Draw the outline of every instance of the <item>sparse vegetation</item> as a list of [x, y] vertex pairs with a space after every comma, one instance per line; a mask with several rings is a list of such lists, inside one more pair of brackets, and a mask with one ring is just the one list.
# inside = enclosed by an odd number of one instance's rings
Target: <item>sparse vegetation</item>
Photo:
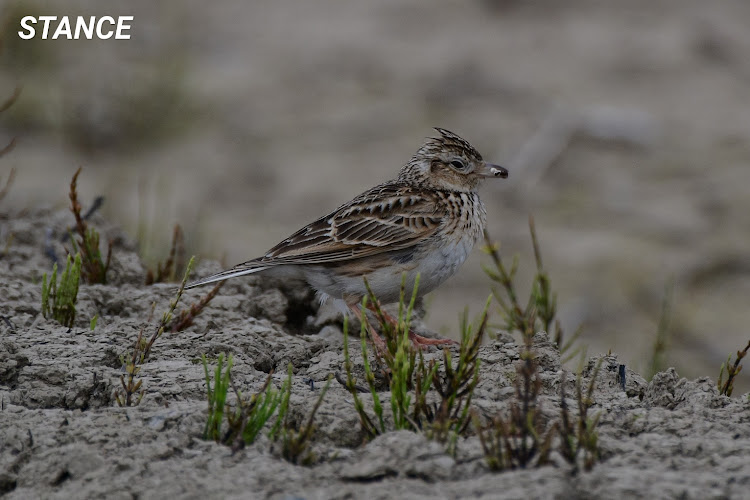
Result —
[[560, 451], [563, 457], [577, 469], [579, 457], [582, 453], [583, 468], [587, 471], [591, 469], [599, 458], [598, 437], [596, 430], [601, 413], [597, 413], [594, 417], [589, 416], [589, 410], [594, 403], [593, 396], [594, 387], [604, 358], [600, 358], [594, 368], [585, 393], [582, 388], [582, 366], [578, 371], [575, 384], [575, 395], [578, 413], [576, 417], [571, 416], [566, 399], [565, 386], [565, 372], [563, 372], [561, 382], [561, 414], [558, 426], [560, 441]]
[[[15, 178], [16, 172], [15, 168], [11, 168], [7, 178], [4, 185], [0, 191], [0, 200], [4, 199], [10, 189]], [[0, 157], [8, 151], [4, 150], [0, 152]]]
[[99, 244], [101, 239], [95, 228], [89, 228], [85, 218], [81, 216], [81, 205], [78, 200], [77, 189], [77, 179], [81, 171], [80, 167], [74, 175], [71, 182], [69, 197], [71, 201], [71, 209], [76, 221], [74, 230], [79, 238], [71, 237], [74, 251], [81, 254], [82, 266], [82, 276], [87, 283], [92, 284], [106, 284], [106, 274], [110, 264], [112, 249], [112, 241], [108, 242], [106, 260], [103, 259]]
[[[547, 331], [554, 324], [556, 343], [562, 355], [581, 332], [580, 327], [568, 341], [563, 344], [563, 330], [556, 316], [556, 297], [551, 292], [551, 283], [544, 269], [532, 217], [529, 223], [537, 270], [533, 280], [530, 295], [525, 307], [521, 306], [515, 286], [514, 279], [519, 260], [515, 257], [509, 270], [504, 266], [497, 246], [485, 232], [486, 251], [492, 257], [494, 269], [484, 268], [491, 279], [500, 285], [501, 289], [493, 288], [493, 295], [497, 301], [507, 330], [522, 333], [523, 346], [514, 383], [514, 397], [505, 413], [497, 415], [484, 424], [475, 413], [473, 419], [489, 467], [494, 470], [535, 467], [548, 463], [554, 440], [558, 439], [560, 454], [578, 470], [578, 455], [583, 454], [584, 470], [590, 470], [598, 458], [598, 435], [596, 431], [599, 416], [589, 417], [589, 410], [593, 404], [593, 393], [601, 362], [595, 367], [585, 394], [582, 389], [581, 370], [576, 379], [576, 398], [578, 414], [573, 418], [566, 402], [564, 370], [561, 381], [560, 420], [553, 422], [543, 422], [538, 398], [542, 387], [532, 339], [537, 330]], [[581, 350], [576, 348], [570, 356], [577, 354]]]
[[[0, 189], [0, 201], [4, 199], [11, 187], [15, 178], [16, 172], [16, 168], [11, 168], [3, 186]], [[0, 105], [0, 113], [4, 112], [13, 105], [20, 95], [21, 91], [19, 86], [8, 99]], [[0, 149], [0, 158], [4, 156], [8, 153], [13, 150], [16, 144], [16, 139], [12, 138], [9, 143]], [[10, 235], [7, 244], [10, 245]], [[4, 255], [7, 251], [7, 247], [3, 254]]]
[[[440, 397], [439, 401], [428, 403], [425, 397], [417, 399], [416, 404], [422, 407], [420, 411], [425, 417], [429, 424], [426, 428], [426, 434], [440, 442], [449, 444], [449, 452], [455, 452], [456, 439], [460, 435], [464, 435], [470, 422], [470, 411], [473, 394], [479, 380], [479, 348], [486, 332], [490, 299], [489, 297], [477, 324], [473, 325], [468, 322], [468, 315], [466, 311], [461, 317], [460, 325], [461, 337], [457, 362], [454, 368], [453, 357], [449, 349], [443, 349], [443, 362], [440, 366], [432, 359], [426, 369], [420, 367], [418, 374], [426, 373], [432, 376], [432, 385]], [[420, 366], [424, 362], [420, 354]]]
[[308, 450], [311, 439], [315, 429], [314, 418], [330, 386], [331, 380], [330, 375], [317, 400], [304, 423], [299, 429], [295, 429], [290, 420], [288, 408], [291, 391], [292, 367], [290, 363], [287, 381], [283, 390], [283, 397], [278, 418], [270, 435], [272, 439], [281, 441], [281, 453], [283, 458], [291, 463], [309, 465], [315, 460], [315, 456]]
[[[12, 95], [1, 104], [0, 105], [0, 113], [4, 112], [10, 108], [17, 100], [21, 93], [21, 87], [16, 87]], [[3, 199], [12, 183], [15, 173], [15, 169], [11, 169], [10, 173], [5, 185], [1, 191], [0, 189], [0, 200]], [[12, 138], [7, 145], [3, 146], [0, 150], [0, 158], [13, 150], [16, 144], [16, 139]]]
[[222, 283], [217, 284], [210, 292], [197, 302], [175, 314], [177, 305], [182, 297], [188, 278], [194, 266], [195, 259], [193, 256], [188, 263], [181, 283], [169, 308], [163, 315], [161, 320], [149, 338], [145, 337], [146, 325], [152, 322], [154, 310], [153, 306], [147, 321], [139, 331], [131, 352], [121, 358], [126, 373], [120, 376], [121, 386], [115, 393], [115, 399], [120, 406], [131, 406], [139, 404], [145, 393], [139, 375], [142, 366], [148, 358], [155, 342], [166, 330], [173, 333], [181, 331], [190, 326], [195, 318], [213, 298], [221, 287]]
[[[454, 453], [458, 436], [466, 434], [469, 422], [473, 421], [488, 464], [494, 470], [535, 467], [548, 463], [551, 452], [557, 444], [561, 454], [577, 469], [580, 456], [587, 471], [598, 460], [598, 416], [589, 417], [599, 365], [594, 370], [587, 389], [583, 390], [580, 372], [576, 380], [577, 415], [573, 416], [568, 407], [565, 391], [561, 389], [560, 421], [545, 421], [539, 399], [542, 386], [533, 340], [536, 331], [554, 328], [556, 342], [561, 351], [568, 350], [579, 334], [581, 329], [563, 344], [563, 330], [556, 316], [556, 298], [552, 292], [549, 277], [544, 269], [532, 219], [530, 225], [537, 269], [526, 306], [522, 306], [514, 282], [519, 259], [515, 258], [509, 271], [503, 263], [497, 247], [486, 234], [487, 249], [495, 265], [494, 269], [487, 268], [487, 274], [501, 287], [494, 289], [475, 329], [462, 319], [458, 359], [454, 362], [451, 352], [444, 348], [442, 363], [432, 360], [426, 363], [422, 352], [414, 348], [409, 338], [410, 323], [418, 286], [418, 280], [407, 305], [403, 280], [396, 323], [387, 320], [371, 290], [363, 301], [360, 339], [366, 387], [359, 386], [354, 377], [348, 342], [348, 321], [344, 322], [344, 351], [346, 376], [341, 381], [351, 394], [364, 432], [370, 438], [390, 430], [405, 429], [420, 432], [447, 445], [448, 451]], [[486, 330], [488, 310], [493, 297], [498, 301], [506, 330], [521, 333], [523, 344], [514, 382], [514, 396], [505, 412], [482, 422], [477, 412], [470, 407], [473, 392], [479, 380], [479, 346]], [[385, 349], [374, 349], [374, 359], [390, 390], [391, 415], [386, 415], [378, 390], [375, 373], [369, 356], [366, 332], [370, 330], [365, 313], [369, 300], [385, 343]], [[373, 414], [368, 413], [361, 395], [364, 391], [370, 393]]]
[[[461, 324], [461, 338], [458, 357], [454, 367], [453, 357], [448, 349], [443, 349], [443, 364], [438, 363], [434, 360], [426, 363], [422, 352], [414, 347], [409, 337], [411, 319], [416, 298], [419, 280], [417, 278], [409, 303], [405, 303], [405, 280], [402, 284], [396, 325], [387, 320], [376, 298], [367, 284], [369, 295], [364, 299], [360, 339], [367, 389], [372, 399], [374, 415], [368, 414], [359, 393], [362, 389], [354, 378], [348, 344], [348, 320], [344, 321], [344, 351], [346, 376], [344, 385], [351, 394], [365, 434], [370, 438], [390, 430], [406, 429], [419, 432], [448, 445], [449, 451], [453, 450], [457, 437], [464, 433], [468, 425], [470, 404], [473, 392], [478, 382], [479, 366], [478, 351], [487, 326], [487, 310], [486, 306], [476, 329], [464, 319]], [[378, 320], [378, 328], [384, 338], [386, 347], [384, 353], [374, 349], [375, 359], [390, 389], [390, 417], [388, 426], [378, 391], [375, 374], [371, 364], [366, 339], [368, 329], [367, 318], [364, 312], [369, 300], [374, 304], [375, 315]]]
[[[230, 445], [236, 450], [248, 444], [252, 444], [261, 430], [277, 409], [289, 384], [285, 383], [281, 390], [275, 390], [271, 383], [272, 373], [269, 373], [261, 389], [246, 401], [234, 384], [230, 374], [233, 366], [233, 358], [228, 355], [225, 369], [223, 364], [225, 358], [224, 354], [220, 354], [217, 360], [214, 376], [214, 383], [212, 387], [206, 357], [202, 357], [206, 381], [208, 404], [208, 415], [203, 438]], [[236, 404], [234, 410], [228, 405], [228, 396], [230, 386], [236, 395]], [[229, 429], [222, 430], [225, 419]]]
[[[157, 283], [174, 281], [176, 273], [185, 269], [185, 256], [184, 235], [180, 225], [176, 223], [174, 227], [172, 241], [168, 256], [165, 263], [157, 262], [156, 272], [148, 268], [145, 284], [149, 285]], [[173, 333], [182, 331], [192, 325], [194, 320], [219, 292], [225, 282], [218, 283], [205, 295], [199, 301], [180, 311], [170, 322], [166, 329]]]
[[661, 304], [659, 321], [652, 353], [651, 361], [648, 373], [646, 378], [649, 380], [657, 373], [667, 368], [665, 361], [669, 337], [669, 327], [671, 319], [672, 300], [674, 287], [673, 280], [670, 279], [665, 286]]
[[167, 259], [164, 263], [158, 262], [156, 265], [156, 273], [151, 269], [147, 270], [145, 284], [150, 285], [154, 283], [169, 282], [175, 281], [176, 277], [180, 271], [185, 268], [185, 253], [184, 234], [179, 224], [174, 225], [172, 241]]
[[[296, 464], [309, 464], [315, 459], [308, 449], [314, 430], [314, 418], [330, 385], [330, 377], [322, 390], [304, 425], [296, 431], [289, 418], [289, 405], [293, 375], [291, 363], [288, 367], [288, 375], [280, 389], [276, 390], [271, 383], [272, 372], [269, 374], [260, 390], [248, 399], [244, 398], [232, 379], [233, 360], [231, 356], [227, 357], [226, 368], [224, 368], [224, 354], [219, 354], [212, 384], [207, 359], [202, 356], [207, 388], [208, 406], [208, 415], [204, 433], [204, 439], [210, 439], [230, 446], [235, 450], [254, 443], [260, 433], [276, 412], [276, 420], [267, 434], [272, 441], [281, 441], [281, 454], [284, 459]], [[234, 405], [229, 404], [228, 397], [230, 386], [234, 392], [235, 400]], [[223, 429], [226, 420], [226, 430]]]
[[57, 266], [55, 262], [50, 276], [44, 273], [42, 283], [42, 313], [45, 318], [51, 317], [67, 328], [72, 328], [76, 314], [76, 307], [81, 271], [81, 256], [77, 253], [73, 259], [68, 255], [65, 269], [61, 276], [58, 285]]
[[560, 417], [558, 421], [546, 422], [541, 418], [541, 407], [538, 401], [541, 387], [537, 365], [529, 346], [525, 346], [521, 360], [517, 367], [517, 376], [514, 383], [515, 392], [506, 414], [493, 417], [483, 424], [475, 412], [473, 418], [488, 466], [493, 470], [499, 471], [519, 468], [538, 467], [549, 463], [550, 452], [556, 447], [567, 462], [572, 465], [575, 473], [581, 464], [584, 470], [589, 471], [599, 458], [598, 437], [596, 430], [601, 413], [590, 417], [589, 410], [594, 403], [593, 391], [603, 359], [597, 361], [585, 392], [583, 388], [582, 371], [578, 371], [575, 384], [575, 395], [577, 406], [577, 415], [572, 415], [567, 402], [565, 371], [561, 376]]
[[531, 346], [530, 337], [526, 335], [527, 342], [524, 346], [517, 368], [517, 375], [514, 382], [514, 398], [510, 401], [506, 416], [499, 414], [493, 417], [485, 424], [481, 423], [478, 416], [474, 413], [474, 425], [479, 436], [488, 466], [493, 470], [501, 470], [541, 466], [548, 463], [556, 428], [554, 424], [547, 423], [542, 418], [541, 408], [538, 399], [541, 387], [537, 363]]
[[564, 331], [557, 316], [557, 296], [551, 290], [551, 282], [544, 267], [536, 233], [533, 217], [529, 217], [529, 224], [536, 265], [536, 273], [532, 281], [531, 292], [525, 307], [521, 305], [515, 287], [514, 281], [518, 266], [518, 256], [513, 258], [510, 268], [506, 267], [501, 258], [499, 244], [493, 241], [486, 230], [484, 234], [485, 244], [483, 249], [492, 259], [494, 268], [484, 266], [484, 272], [501, 287], [493, 286], [492, 293], [500, 308], [501, 315], [505, 321], [503, 329], [509, 332], [518, 332], [523, 336], [533, 335], [536, 331], [543, 330], [553, 338], [560, 349], [561, 356], [566, 356], [563, 362], [572, 359], [580, 353], [580, 347], [569, 351], [582, 332], [581, 325], [567, 341], [564, 337]]
[[167, 328], [170, 332], [174, 333], [182, 331], [192, 325], [194, 320], [204, 309], [217, 294], [225, 282], [223, 281], [218, 283], [205, 295], [197, 302], [192, 304], [187, 308], [180, 311], [170, 322]]
[[[230, 385], [231, 369], [233, 362], [231, 354], [227, 359], [226, 371], [223, 366], [225, 357], [224, 353], [220, 353], [218, 357], [213, 379], [214, 381], [212, 386], [207, 360], [205, 355], [201, 355], [201, 360], [204, 370], [207, 391], [208, 407], [208, 414], [206, 424], [204, 428], [203, 438], [207, 440], [213, 440], [219, 442], [222, 438], [222, 428], [226, 403], [226, 399]], [[264, 389], [269, 385], [270, 379], [269, 373]]]
[[[131, 352], [122, 358], [125, 374], [120, 376], [121, 388], [115, 391], [116, 402], [121, 406], [134, 406], [140, 403], [145, 393], [142, 387], [142, 380], [138, 378], [142, 366], [148, 358], [155, 342], [171, 324], [176, 307], [182, 296], [189, 275], [192, 270], [194, 263], [194, 256], [189, 262], [181, 284], [174, 298], [170, 303], [169, 309], [164, 313], [160, 322], [148, 339], [144, 335], [146, 325], [140, 329]], [[150, 323], [153, 315], [153, 307], [146, 323]]]
[[[747, 355], [750, 350], [750, 339], [747, 345], [743, 350], [737, 350], [735, 361], [732, 364], [731, 357], [731, 353], [728, 357], [726, 363], [722, 363], [720, 370], [720, 374], [717, 383], [720, 395], [731, 396], [734, 388], [734, 379], [739, 374], [742, 369], [742, 359]], [[724, 380], [725, 372], [727, 378]]]

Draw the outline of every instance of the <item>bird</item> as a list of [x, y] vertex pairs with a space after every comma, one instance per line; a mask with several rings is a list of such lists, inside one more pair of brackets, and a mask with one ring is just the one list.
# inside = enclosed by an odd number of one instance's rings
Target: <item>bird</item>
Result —
[[[397, 178], [375, 186], [307, 225], [268, 250], [264, 255], [188, 284], [186, 289], [260, 272], [282, 279], [301, 279], [314, 289], [322, 302], [332, 299], [345, 315], [349, 310], [362, 321], [361, 300], [368, 295], [365, 279], [379, 302], [385, 304], [399, 302], [403, 280], [407, 290], [412, 290], [417, 279], [419, 297], [433, 290], [457, 272], [483, 233], [486, 223], [486, 210], [478, 194], [478, 188], [486, 178], [508, 178], [508, 169], [484, 161], [480, 153], [467, 141], [446, 129], [434, 127], [440, 136], [428, 138], [400, 170]], [[426, 338], [410, 331], [409, 336], [416, 347], [453, 343], [448, 339]], [[385, 343], [373, 329], [370, 334], [375, 343], [381, 346]], [[386, 313], [387, 320], [395, 325], [395, 319]], [[375, 312], [375, 305], [370, 301], [366, 306]]]

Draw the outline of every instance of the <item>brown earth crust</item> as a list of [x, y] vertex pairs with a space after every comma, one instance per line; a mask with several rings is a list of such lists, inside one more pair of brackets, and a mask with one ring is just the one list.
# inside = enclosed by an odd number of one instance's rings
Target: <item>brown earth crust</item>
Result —
[[[35, 209], [2, 217], [3, 232], [14, 237], [0, 265], [0, 383], [0, 495], [9, 498], [349, 498], [741, 498], [750, 492], [750, 403], [747, 395], [731, 398], [718, 395], [715, 382], [706, 377], [687, 381], [671, 369], [656, 375], [650, 383], [628, 368], [624, 391], [617, 376], [620, 363], [615, 355], [605, 355], [591, 411], [601, 413], [600, 433], [601, 461], [589, 472], [575, 471], [555, 452], [550, 466], [497, 473], [487, 468], [477, 436], [460, 439], [456, 456], [447, 455], [442, 446], [410, 431], [391, 432], [365, 444], [349, 392], [334, 382], [317, 415], [313, 446], [316, 462], [308, 467], [289, 464], [266, 437], [234, 454], [228, 447], [201, 439], [207, 411], [205, 380], [199, 357], [230, 353], [235, 359], [233, 375], [245, 395], [260, 388], [269, 371], [274, 370], [273, 383], [280, 387], [288, 362], [294, 366], [292, 417], [302, 419], [312, 407], [327, 376], [343, 368], [342, 337], [339, 325], [324, 318], [309, 291], [257, 280], [231, 280], [189, 330], [160, 337], [142, 371], [146, 394], [139, 407], [118, 408], [113, 396], [123, 372], [120, 357], [131, 347], [154, 302], [159, 316], [175, 292], [175, 284], [144, 285], [145, 271], [128, 237], [99, 218], [94, 220], [106, 239], [114, 239], [113, 266], [107, 285], [80, 285], [77, 320], [71, 330], [41, 316], [41, 274], [51, 267], [45, 246], [64, 256], [59, 230], [73, 223], [69, 212]], [[481, 415], [490, 416], [507, 407], [520, 348], [505, 334], [481, 347], [481, 373], [473, 404]], [[561, 368], [559, 350], [542, 332], [533, 338], [543, 384], [541, 402], [544, 417], [553, 418], [559, 411]], [[218, 262], [201, 263], [196, 274], [204, 275], [219, 268]], [[192, 302], [208, 290], [189, 291], [183, 301]], [[594, 356], [583, 371], [587, 382], [598, 356]], [[361, 356], [353, 356], [356, 372], [362, 372]], [[568, 375], [566, 393], [571, 396], [573, 375]], [[88, 323], [95, 314], [99, 319], [93, 332]]]

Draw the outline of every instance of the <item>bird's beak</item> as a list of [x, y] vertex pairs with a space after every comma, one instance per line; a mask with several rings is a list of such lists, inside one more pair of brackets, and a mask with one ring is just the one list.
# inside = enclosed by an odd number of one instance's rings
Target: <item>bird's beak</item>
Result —
[[501, 166], [488, 163], [485, 163], [483, 167], [477, 172], [479, 176], [486, 177], [493, 177], [508, 178], [508, 170]]

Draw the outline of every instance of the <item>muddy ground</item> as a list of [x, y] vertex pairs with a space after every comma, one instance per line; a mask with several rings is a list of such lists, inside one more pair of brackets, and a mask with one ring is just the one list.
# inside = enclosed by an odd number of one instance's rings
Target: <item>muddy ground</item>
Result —
[[[255, 444], [235, 453], [225, 446], [201, 439], [207, 408], [201, 353], [213, 360], [220, 353], [231, 353], [235, 360], [234, 377], [245, 394], [257, 389], [272, 369], [277, 387], [289, 362], [295, 367], [291, 412], [299, 421], [310, 411], [328, 374], [342, 370], [342, 335], [338, 324], [325, 317], [307, 291], [254, 280], [230, 281], [190, 329], [160, 338], [142, 372], [146, 394], [139, 407], [119, 408], [113, 398], [122, 370], [121, 356], [129, 349], [155, 303], [158, 316], [167, 306], [175, 284], [143, 285], [145, 270], [129, 237], [96, 216], [93, 222], [116, 242], [109, 284], [80, 286], [76, 325], [70, 330], [40, 315], [40, 274], [50, 263], [45, 247], [62, 256], [61, 232], [73, 221], [68, 211], [33, 208], [22, 213], [5, 213], [0, 220], [4, 232], [15, 236], [0, 264], [0, 413], [0, 495], [12, 499], [41, 498], [273, 498], [277, 499], [388, 498], [746, 498], [750, 489], [750, 395], [719, 396], [712, 379], [686, 380], [673, 369], [657, 374], [650, 383], [628, 368], [624, 391], [618, 378], [620, 361], [615, 354], [605, 356], [591, 411], [601, 413], [599, 436], [601, 459], [590, 472], [576, 471], [554, 452], [551, 466], [498, 473], [488, 470], [475, 435], [459, 440], [455, 456], [447, 454], [441, 445], [408, 431], [389, 432], [365, 445], [350, 394], [334, 381], [316, 417], [317, 429], [313, 439], [314, 465], [295, 466], [280, 458], [278, 449], [264, 437]], [[511, 337], [501, 334], [481, 348], [481, 378], [473, 404], [481, 416], [490, 416], [507, 409], [520, 350]], [[534, 339], [542, 382], [542, 410], [545, 418], [554, 418], [559, 412], [561, 369], [559, 352], [543, 332]], [[196, 271], [200, 275], [218, 269], [218, 263], [206, 261]], [[590, 378], [596, 357], [589, 360], [584, 379]], [[194, 301], [200, 291], [189, 291], [185, 300]], [[355, 356], [355, 371], [362, 371], [361, 357]], [[94, 330], [89, 329], [92, 316], [99, 316]], [[572, 394], [571, 375], [567, 377], [567, 393]]]

